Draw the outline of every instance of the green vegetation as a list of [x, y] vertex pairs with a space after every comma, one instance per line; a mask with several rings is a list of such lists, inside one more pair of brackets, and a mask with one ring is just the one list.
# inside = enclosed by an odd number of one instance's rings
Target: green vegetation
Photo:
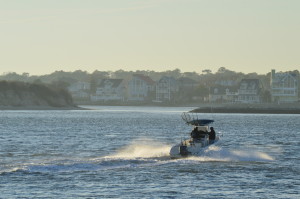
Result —
[[65, 89], [56, 87], [52, 85], [48, 85], [35, 83], [31, 83], [16, 81], [0, 81], [0, 106], [36, 106], [55, 107], [59, 107], [74, 106], [73, 101], [71, 96]]

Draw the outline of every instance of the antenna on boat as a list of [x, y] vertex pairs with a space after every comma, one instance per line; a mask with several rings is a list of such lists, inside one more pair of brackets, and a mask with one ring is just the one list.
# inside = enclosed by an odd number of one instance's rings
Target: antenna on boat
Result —
[[186, 112], [183, 112], [181, 115], [181, 116], [183, 120], [184, 121], [188, 124], [189, 123], [192, 121], [190, 114]]

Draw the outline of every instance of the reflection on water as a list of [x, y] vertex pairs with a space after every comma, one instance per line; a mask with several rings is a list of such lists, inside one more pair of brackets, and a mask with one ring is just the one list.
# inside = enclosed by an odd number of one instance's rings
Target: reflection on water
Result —
[[68, 198], [88, 197], [95, 198], [161, 198], [166, 197], [203, 198], [257, 198], [257, 196], [265, 198], [297, 198], [299, 194], [296, 182], [299, 175], [300, 167], [299, 141], [300, 115], [266, 115], [244, 114], [202, 114], [201, 117], [215, 120], [214, 126], [216, 130], [224, 135], [220, 143], [216, 146], [210, 146], [201, 156], [174, 160], [169, 158], [170, 147], [188, 136], [191, 128], [181, 121], [181, 113], [189, 108], [139, 107], [98, 107], [92, 111], [85, 110], [77, 111], [0, 111], [1, 122], [0, 149], [0, 185], [1, 196], [5, 198], [31, 197], [39, 197], [52, 198], [58, 195]]

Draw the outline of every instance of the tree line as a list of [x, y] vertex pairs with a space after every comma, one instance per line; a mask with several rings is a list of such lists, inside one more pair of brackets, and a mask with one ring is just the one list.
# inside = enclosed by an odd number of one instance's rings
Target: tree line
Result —
[[[90, 82], [96, 79], [111, 78], [115, 78], [129, 80], [133, 74], [142, 74], [150, 77], [155, 81], [159, 80], [163, 76], [168, 76], [173, 77], [176, 79], [182, 77], [186, 77], [194, 80], [205, 85], [210, 85], [217, 81], [217, 80], [222, 81], [229, 80], [238, 81], [242, 79], [253, 78], [259, 79], [263, 84], [268, 85], [270, 77], [271, 71], [266, 74], [258, 74], [254, 72], [246, 74], [241, 72], [237, 72], [229, 70], [224, 67], [220, 67], [214, 74], [210, 69], [206, 69], [202, 70], [202, 73], [192, 72], [181, 72], [181, 69], [167, 70], [162, 72], [158, 72], [151, 70], [145, 70], [127, 71], [123, 70], [109, 71], [102, 71], [96, 70], [91, 73], [82, 70], [78, 70], [70, 72], [62, 71], [56, 71], [50, 74], [40, 75], [30, 75], [29, 73], [25, 73], [19, 74], [14, 72], [6, 73], [0, 75], [0, 80], [15, 81], [23, 81], [23, 82], [55, 84], [60, 83], [70, 84], [79, 81], [83, 81]], [[299, 76], [299, 70], [295, 70], [293, 71], [282, 71], [285, 72], [293, 72]]]
[[[65, 89], [73, 83], [80, 81], [88, 82], [91, 83], [91, 92], [96, 89], [96, 85], [99, 79], [110, 78], [123, 79], [127, 81], [131, 79], [133, 74], [142, 74], [148, 76], [155, 81], [159, 80], [162, 76], [166, 76], [173, 77], [176, 79], [183, 77], [189, 78], [194, 80], [198, 83], [198, 87], [194, 90], [190, 92], [186, 91], [187, 92], [185, 96], [193, 95], [196, 91], [200, 91], [197, 93], [207, 94], [209, 88], [225, 82], [232, 82], [237, 84], [239, 82], [243, 79], [259, 79], [265, 91], [270, 91], [270, 85], [271, 71], [266, 74], [258, 74], [254, 72], [246, 74], [245, 73], [232, 71], [224, 67], [220, 67], [214, 74], [210, 69], [204, 69], [201, 73], [193, 72], [182, 72], [180, 69], [168, 70], [162, 72], [158, 72], [151, 70], [145, 70], [127, 71], [123, 70], [109, 71], [102, 71], [96, 70], [91, 73], [82, 70], [78, 70], [71, 72], [60, 71], [56, 71], [50, 74], [42, 75], [41, 76], [31, 75], [28, 73], [18, 74], [14, 72], [3, 74], [0, 76], [0, 80], [13, 81], [28, 82], [36, 84], [34, 85], [43, 84], [47, 84], [52, 86], [55, 88], [60, 88]], [[298, 69], [293, 71], [281, 71], [284, 72], [291, 72], [297, 75], [298, 79], [300, 75]], [[265, 95], [269, 95], [266, 92]]]
[[0, 83], [0, 105], [10, 105], [14, 106], [33, 105], [42, 105], [58, 107], [63, 106], [73, 106], [73, 101], [72, 97], [66, 89], [62, 88], [49, 84], [33, 83], [18, 81], [10, 81], [2, 80]]

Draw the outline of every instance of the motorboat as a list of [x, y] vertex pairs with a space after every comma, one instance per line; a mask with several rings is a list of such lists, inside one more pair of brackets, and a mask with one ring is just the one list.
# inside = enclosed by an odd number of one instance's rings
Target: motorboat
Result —
[[204, 150], [208, 148], [209, 146], [214, 144], [218, 142], [220, 136], [214, 134], [214, 136], [210, 135], [212, 132], [213, 128], [209, 132], [210, 126], [214, 121], [215, 120], [205, 119], [199, 119], [197, 114], [190, 113], [184, 112], [181, 116], [183, 120], [184, 120], [186, 124], [193, 127], [192, 131], [189, 133], [191, 138], [183, 140], [180, 143], [173, 146], [172, 147], [170, 151], [170, 157], [173, 158], [181, 158], [191, 156], [198, 156], [202, 154]]

